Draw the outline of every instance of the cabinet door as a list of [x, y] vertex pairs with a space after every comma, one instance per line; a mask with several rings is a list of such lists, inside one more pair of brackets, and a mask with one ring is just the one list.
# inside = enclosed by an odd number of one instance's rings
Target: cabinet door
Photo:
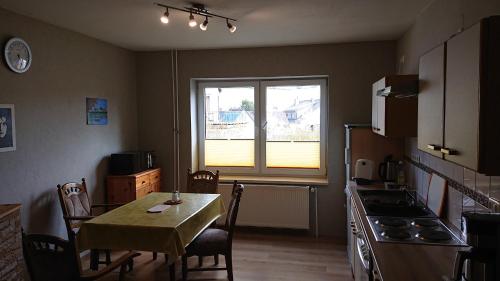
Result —
[[377, 96], [377, 114], [378, 134], [385, 136], [386, 134], [386, 98], [381, 96]]
[[421, 57], [419, 65], [419, 79], [420, 81], [418, 99], [418, 148], [435, 156], [442, 157], [441, 149], [443, 145], [444, 121], [444, 93], [445, 79], [444, 75], [445, 71], [445, 45], [441, 45]]
[[447, 44], [446, 88], [445, 111], [445, 126], [444, 147], [445, 159], [475, 170], [478, 168], [479, 107], [479, 88], [480, 44], [480, 25], [477, 24], [449, 40]]
[[377, 83], [374, 83], [372, 86], [372, 128], [373, 132], [378, 133], [378, 112], [377, 108], [378, 104], [378, 96], [376, 95], [377, 91]]

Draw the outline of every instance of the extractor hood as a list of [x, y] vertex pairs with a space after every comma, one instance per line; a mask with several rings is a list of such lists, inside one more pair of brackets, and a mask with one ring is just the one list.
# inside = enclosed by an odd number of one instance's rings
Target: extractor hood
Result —
[[380, 96], [401, 98], [408, 97], [416, 96], [418, 93], [418, 86], [419, 82], [418, 79], [418, 75], [392, 75], [384, 77], [375, 83], [374, 86], [377, 87], [377, 95]]

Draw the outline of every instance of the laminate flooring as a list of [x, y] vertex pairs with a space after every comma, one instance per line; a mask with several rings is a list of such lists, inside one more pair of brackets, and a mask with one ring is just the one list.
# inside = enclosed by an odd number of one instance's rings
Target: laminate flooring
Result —
[[[276, 281], [280, 280], [299, 281], [353, 281], [351, 271], [347, 259], [346, 246], [329, 239], [308, 237], [292, 235], [281, 235], [250, 233], [237, 233], [233, 241], [233, 255], [234, 281]], [[159, 254], [158, 259], [154, 261], [150, 252], [141, 252], [142, 255], [135, 259], [134, 270], [126, 275], [125, 280], [129, 281], [136, 280], [154, 281], [158, 280], [169, 281], [168, 269], [164, 256]], [[209, 271], [205, 272], [189, 272], [188, 280], [208, 281], [227, 280], [226, 271]], [[114, 272], [99, 280], [118, 280], [118, 272]], [[213, 257], [204, 257], [204, 266], [213, 266], [214, 262]], [[191, 257], [188, 262], [190, 267], [197, 267], [197, 257]], [[181, 280], [180, 266], [180, 259], [176, 265], [176, 279]], [[224, 257], [220, 256], [220, 266], [224, 266]], [[88, 268], [86, 263], [84, 268]]]

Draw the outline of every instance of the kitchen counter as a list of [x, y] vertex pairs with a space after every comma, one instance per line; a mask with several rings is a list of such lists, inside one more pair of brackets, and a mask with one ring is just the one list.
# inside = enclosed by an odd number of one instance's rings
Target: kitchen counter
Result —
[[442, 246], [414, 244], [392, 243], [387, 243], [377, 242], [374, 235], [371, 230], [360, 198], [357, 192], [358, 189], [374, 189], [374, 186], [358, 186], [352, 181], [348, 188], [353, 197], [354, 205], [355, 209], [359, 215], [362, 227], [372, 252], [372, 257], [378, 268], [383, 281], [437, 281], [450, 280], [453, 273], [456, 252], [464, 247]]

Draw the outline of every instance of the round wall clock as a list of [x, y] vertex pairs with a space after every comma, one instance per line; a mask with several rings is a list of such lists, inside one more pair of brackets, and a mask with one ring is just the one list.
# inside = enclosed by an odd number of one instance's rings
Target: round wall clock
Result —
[[9, 68], [13, 71], [17, 73], [22, 73], [26, 72], [29, 68], [31, 64], [32, 60], [32, 55], [31, 50], [29, 46], [25, 41], [20, 38], [15, 37], [9, 40], [6, 44], [4, 50], [4, 54], [6, 62]]

